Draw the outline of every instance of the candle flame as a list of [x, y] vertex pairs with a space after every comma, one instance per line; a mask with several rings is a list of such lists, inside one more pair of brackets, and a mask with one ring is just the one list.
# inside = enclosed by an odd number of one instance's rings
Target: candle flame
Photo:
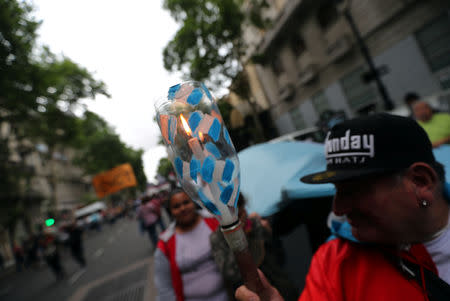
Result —
[[186, 120], [182, 114], [180, 114], [180, 119], [184, 128], [185, 132], [190, 136], [192, 136], [192, 132]]
[[202, 132], [199, 132], [199, 137], [201, 142], [203, 142], [203, 136]]

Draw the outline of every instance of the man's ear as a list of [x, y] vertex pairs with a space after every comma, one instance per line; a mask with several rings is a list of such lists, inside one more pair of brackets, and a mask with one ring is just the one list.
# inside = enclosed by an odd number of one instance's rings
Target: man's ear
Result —
[[439, 184], [439, 179], [437, 174], [432, 167], [428, 164], [422, 162], [418, 162], [411, 165], [408, 169], [406, 175], [415, 186], [418, 199], [421, 200], [426, 200], [431, 203], [434, 198], [434, 194]]

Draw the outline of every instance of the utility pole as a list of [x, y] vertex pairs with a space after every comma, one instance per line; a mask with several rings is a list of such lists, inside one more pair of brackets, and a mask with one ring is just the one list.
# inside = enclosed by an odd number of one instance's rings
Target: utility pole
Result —
[[[369, 67], [370, 72], [375, 82], [379, 92], [382, 98], [385, 110], [391, 110], [395, 107], [383, 83], [375, 66], [369, 51], [362, 36], [357, 27], [351, 14], [349, 5], [344, 5], [347, 7], [340, 9], [349, 25], [355, 37], [361, 52]], [[341, 1], [338, 0], [337, 3], [339, 5]]]

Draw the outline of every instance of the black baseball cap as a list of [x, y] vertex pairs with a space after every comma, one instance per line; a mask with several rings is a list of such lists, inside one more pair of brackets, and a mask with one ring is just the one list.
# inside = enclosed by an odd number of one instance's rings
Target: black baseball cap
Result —
[[414, 119], [383, 113], [368, 116], [345, 121], [334, 126], [327, 134], [325, 142], [325, 155], [327, 163], [327, 170], [305, 176], [299, 179], [303, 182], [313, 184], [336, 182], [358, 178], [362, 176], [392, 172], [404, 169], [416, 162], [422, 162], [430, 164], [436, 162], [432, 149], [432, 145], [426, 133]]

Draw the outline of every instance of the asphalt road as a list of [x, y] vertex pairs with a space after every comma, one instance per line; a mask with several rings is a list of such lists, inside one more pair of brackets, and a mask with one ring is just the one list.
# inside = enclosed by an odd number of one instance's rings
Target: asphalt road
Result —
[[[5, 301], [51, 301], [55, 300], [82, 301], [154, 301], [156, 293], [153, 283], [152, 267], [153, 263], [153, 249], [147, 235], [140, 234], [136, 220], [123, 218], [112, 225], [104, 225], [101, 232], [92, 231], [85, 233], [84, 246], [88, 266], [84, 269], [80, 268], [67, 251], [62, 257], [67, 276], [64, 280], [57, 281], [51, 272], [45, 265], [38, 269], [28, 270], [18, 273], [14, 272], [0, 274], [0, 300]], [[285, 252], [284, 270], [299, 289], [299, 294], [302, 289], [311, 258], [311, 249], [307, 238], [308, 234], [304, 226], [299, 226], [281, 239]]]
[[139, 233], [136, 221], [123, 218], [112, 225], [104, 225], [101, 232], [92, 231], [85, 233], [84, 245], [87, 267], [83, 269], [73, 260], [68, 252], [62, 254], [62, 261], [67, 274], [65, 279], [57, 281], [51, 272], [45, 265], [39, 268], [4, 274], [0, 276], [0, 300], [8, 301], [68, 300], [72, 301], [133, 300], [140, 301], [144, 299], [152, 300], [155, 295], [151, 273], [152, 261], [152, 246], [147, 236]]

